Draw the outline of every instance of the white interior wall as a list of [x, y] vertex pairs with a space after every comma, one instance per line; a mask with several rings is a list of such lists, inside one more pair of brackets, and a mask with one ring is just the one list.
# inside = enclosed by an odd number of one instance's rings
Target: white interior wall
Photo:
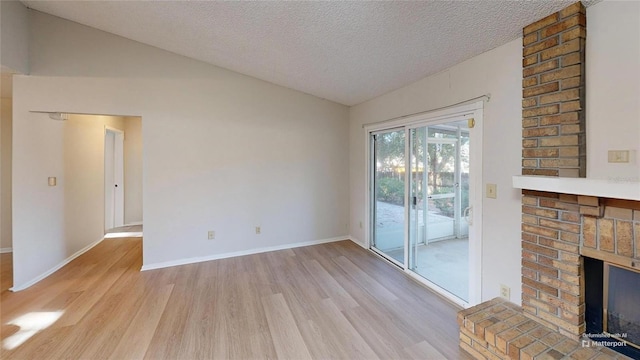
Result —
[[[587, 8], [586, 85], [587, 157], [587, 177], [619, 181], [629, 181], [640, 182], [640, 100], [640, 1], [605, 1]], [[608, 150], [626, 150], [635, 151], [635, 158], [629, 163], [607, 163]]]
[[12, 100], [8, 98], [1, 98], [0, 111], [0, 248], [9, 251], [12, 247], [12, 219], [11, 200], [12, 196], [11, 191], [12, 130]]
[[4, 67], [11, 69], [16, 72], [25, 74], [29, 73], [29, 63], [28, 59], [29, 41], [28, 10], [23, 4], [16, 0], [2, 0], [0, 3], [0, 64]]
[[[148, 266], [170, 264], [190, 259], [281, 246], [289, 246], [302, 242], [346, 237], [348, 229], [348, 109], [344, 106], [179, 56], [54, 17], [34, 12], [31, 21], [31, 70], [36, 76], [17, 76], [14, 85], [14, 285], [24, 284], [55, 266], [68, 256], [64, 227], [64, 141], [60, 123], [49, 121], [46, 115], [29, 112], [35, 110], [130, 115], [143, 117], [143, 206], [145, 233], [142, 262]], [[54, 188], [46, 187], [46, 178], [55, 174], [62, 178], [61, 185]], [[216, 230], [216, 240], [207, 240], [207, 230]], [[260, 235], [255, 235], [255, 226], [263, 227]]]
[[139, 117], [126, 117], [124, 123], [125, 138], [124, 147], [124, 165], [125, 169], [124, 173], [125, 179], [124, 200], [125, 198], [124, 220], [125, 224], [142, 223], [143, 219], [142, 204], [143, 206], [142, 191], [142, 119]]
[[366, 191], [365, 156], [366, 133], [361, 124], [369, 123], [449, 105], [485, 94], [490, 92], [491, 100], [484, 104], [483, 153], [483, 184], [490, 183], [498, 184], [498, 199], [484, 199], [483, 205], [482, 298], [489, 299], [498, 296], [500, 283], [511, 287], [511, 301], [520, 302], [520, 214], [520, 191], [511, 188], [511, 176], [521, 172], [521, 78], [521, 38], [455, 66], [445, 71], [423, 79], [403, 88], [351, 108], [350, 119], [350, 137], [351, 233], [356, 238], [364, 242], [364, 231], [358, 226], [365, 218], [364, 208]]
[[[46, 114], [38, 114], [23, 110], [25, 106], [19, 103], [27, 100], [27, 96], [15, 96], [21, 87], [18, 81], [14, 81], [14, 116], [13, 171], [12, 175], [13, 185], [13, 234], [14, 288], [25, 284], [60, 264], [68, 255], [65, 233], [64, 200], [64, 161], [63, 122], [51, 120]], [[47, 184], [47, 177], [56, 177], [58, 186], [49, 187]]]
[[104, 166], [105, 126], [123, 130], [125, 121], [123, 117], [110, 116], [70, 115], [68, 120], [63, 123], [63, 159], [64, 167], [63, 171], [64, 183], [60, 184], [64, 189], [64, 213], [65, 223], [64, 230], [65, 236], [66, 256], [68, 257], [87, 246], [102, 239], [104, 232]]

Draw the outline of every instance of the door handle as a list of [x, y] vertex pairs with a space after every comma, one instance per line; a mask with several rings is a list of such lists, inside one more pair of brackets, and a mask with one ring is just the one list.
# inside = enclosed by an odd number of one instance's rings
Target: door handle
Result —
[[473, 225], [473, 221], [472, 217], [469, 216], [473, 214], [472, 208], [473, 207], [469, 206], [464, 209], [463, 216], [468, 225]]

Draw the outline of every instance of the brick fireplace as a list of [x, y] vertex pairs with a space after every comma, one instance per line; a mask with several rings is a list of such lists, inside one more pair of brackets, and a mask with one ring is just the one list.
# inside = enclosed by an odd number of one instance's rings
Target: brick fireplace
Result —
[[[479, 359], [531, 358], [625, 358], [606, 348], [593, 349], [581, 347], [580, 339], [587, 330], [586, 288], [593, 285], [585, 281], [585, 258], [635, 271], [640, 270], [640, 197], [626, 198], [611, 190], [621, 186], [627, 189], [634, 185], [602, 181], [592, 188], [590, 179], [580, 179], [576, 182], [563, 182], [564, 178], [586, 178], [585, 64], [586, 13], [583, 5], [579, 2], [525, 27], [523, 33], [522, 174], [532, 186], [522, 186], [522, 223], [521, 228], [522, 258], [522, 305], [518, 306], [495, 299], [459, 313], [461, 347]], [[567, 183], [587, 186], [566, 187]], [[607, 189], [599, 194], [595, 189]]]
[[585, 288], [583, 260], [585, 256], [629, 268], [640, 269], [640, 202], [614, 199], [523, 190], [522, 241], [522, 306], [526, 315], [532, 316], [542, 323], [564, 335], [575, 338], [586, 332], [585, 315]]

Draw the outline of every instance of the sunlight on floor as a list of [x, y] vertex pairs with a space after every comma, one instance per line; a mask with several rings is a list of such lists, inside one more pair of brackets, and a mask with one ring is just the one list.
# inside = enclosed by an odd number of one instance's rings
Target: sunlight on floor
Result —
[[114, 228], [107, 230], [104, 239], [123, 238], [138, 238], [143, 237], [143, 228], [142, 224], [137, 224], [135, 225], [127, 225]]
[[113, 238], [124, 238], [137, 237], [141, 237], [143, 236], [142, 232], [115, 232], [113, 233], [109, 233], [105, 234], [104, 238], [106, 239]]
[[65, 311], [54, 311], [52, 312], [32, 312], [21, 316], [6, 324], [7, 325], [13, 325], [21, 328], [16, 333], [3, 340], [3, 348], [7, 350], [11, 350], [21, 345], [22, 344], [38, 332], [47, 328], [57, 321]]

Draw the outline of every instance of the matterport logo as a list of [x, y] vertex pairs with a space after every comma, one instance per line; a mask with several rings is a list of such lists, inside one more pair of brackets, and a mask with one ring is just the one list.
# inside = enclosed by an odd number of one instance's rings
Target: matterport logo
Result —
[[[627, 337], [627, 333], [617, 334], [609, 334], [605, 333], [593, 334], [586, 333], [582, 336], [589, 338], [581, 341], [582, 347], [610, 347], [608, 348], [616, 347], [620, 347], [627, 346], [627, 343], [616, 339], [617, 338], [623, 339]], [[599, 339], [594, 341], [594, 338]]]

